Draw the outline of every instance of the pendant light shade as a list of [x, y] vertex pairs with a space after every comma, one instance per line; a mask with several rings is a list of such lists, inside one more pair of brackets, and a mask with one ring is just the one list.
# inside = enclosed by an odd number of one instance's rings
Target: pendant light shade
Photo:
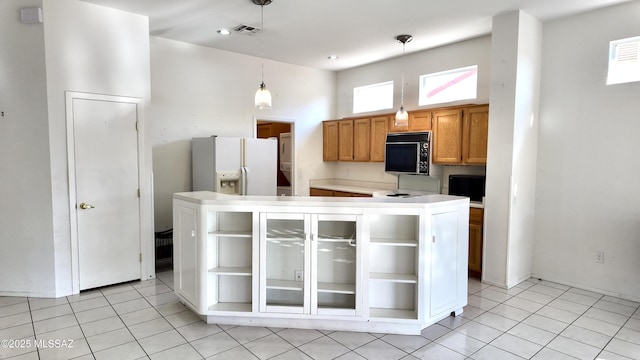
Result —
[[408, 113], [405, 109], [404, 106], [400, 106], [402, 107], [396, 112], [395, 117], [395, 126], [400, 127], [408, 126]]
[[264, 11], [264, 6], [271, 4], [272, 0], [252, 0], [253, 3], [261, 7], [261, 31], [260, 29], [261, 37], [261, 83], [258, 89], [255, 94], [254, 101], [256, 107], [261, 110], [266, 109], [272, 109], [272, 98], [271, 94], [267, 88], [264, 79]]
[[264, 82], [262, 82], [259, 87], [255, 94], [255, 106], [259, 109], [271, 109], [272, 105], [272, 99], [271, 95]]
[[401, 92], [401, 105], [395, 116], [395, 126], [400, 127], [404, 127], [408, 126], [408, 114], [404, 107], [404, 67], [405, 47], [406, 43], [412, 41], [412, 36], [404, 34], [396, 36], [396, 41], [403, 43], [402, 64], [402, 69]]

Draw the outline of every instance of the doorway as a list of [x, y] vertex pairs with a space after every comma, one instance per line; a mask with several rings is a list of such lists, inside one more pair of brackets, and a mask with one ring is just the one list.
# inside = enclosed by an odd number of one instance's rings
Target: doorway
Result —
[[140, 112], [140, 99], [94, 94], [67, 92], [67, 115], [69, 158], [69, 173], [71, 216], [73, 283], [74, 293], [82, 290], [124, 282], [141, 278], [142, 253], [141, 248], [140, 155], [138, 127]]
[[278, 142], [277, 175], [277, 196], [291, 196], [295, 194], [294, 158], [294, 121], [289, 121], [265, 118], [256, 120], [256, 138], [276, 138]]

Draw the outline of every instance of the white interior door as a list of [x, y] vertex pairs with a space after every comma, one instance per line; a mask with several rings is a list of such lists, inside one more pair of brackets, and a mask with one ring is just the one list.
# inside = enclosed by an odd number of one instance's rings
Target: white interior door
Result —
[[141, 264], [140, 219], [138, 164], [138, 138], [136, 126], [138, 118], [138, 105], [132, 102], [118, 101], [118, 98], [99, 97], [95, 99], [85, 98], [73, 98], [71, 102], [73, 121], [73, 166], [75, 170], [75, 189], [77, 232], [77, 263], [80, 290], [133, 280], [140, 279]]

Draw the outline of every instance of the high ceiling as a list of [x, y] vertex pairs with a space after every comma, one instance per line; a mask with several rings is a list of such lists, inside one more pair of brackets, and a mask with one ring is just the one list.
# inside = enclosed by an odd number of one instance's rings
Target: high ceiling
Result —
[[[491, 30], [492, 19], [495, 15], [519, 9], [543, 21], [549, 20], [632, 0], [314, 0], [275, 0], [269, 5], [264, 6], [264, 31], [252, 34], [233, 32], [225, 37], [216, 32], [222, 28], [232, 29], [242, 24], [260, 28], [260, 7], [249, 0], [81, 0], [87, 2], [148, 16], [150, 20], [150, 35], [255, 56], [261, 56], [261, 36], [264, 36], [264, 56], [269, 59], [316, 68], [337, 71], [402, 55], [402, 45], [394, 40], [396, 35], [413, 34], [413, 41], [406, 44], [406, 54], [488, 34]], [[329, 55], [338, 55], [338, 60], [328, 60]]]

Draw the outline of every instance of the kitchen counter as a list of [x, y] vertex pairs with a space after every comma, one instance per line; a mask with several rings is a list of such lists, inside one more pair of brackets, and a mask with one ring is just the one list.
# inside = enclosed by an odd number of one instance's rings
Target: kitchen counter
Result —
[[469, 198], [432, 193], [428, 194], [415, 194], [408, 197], [390, 197], [385, 195], [394, 191], [384, 190], [375, 192], [380, 195], [379, 197], [361, 198], [319, 197], [293, 196], [247, 196], [231, 195], [206, 191], [175, 193], [173, 198], [202, 205], [245, 205], [250, 204], [254, 206], [292, 206], [349, 207], [367, 208], [378, 207], [391, 204], [396, 204], [403, 207], [417, 207], [421, 208], [426, 207], [441, 206], [465, 204], [469, 207]]
[[207, 323], [405, 334], [420, 334], [421, 330], [453, 314], [460, 314], [467, 302], [467, 275], [469, 198], [435, 194], [395, 197], [350, 198], [327, 197], [237, 196], [204, 191], [174, 194], [174, 290], [181, 302], [206, 319]]
[[[364, 194], [374, 197], [384, 197], [390, 194], [399, 193], [408, 193], [413, 195], [418, 194], [432, 194], [437, 195], [436, 193], [432, 193], [412, 190], [398, 189], [397, 190], [376, 188], [355, 185], [326, 183], [327, 184], [317, 184], [310, 187], [325, 190]], [[484, 208], [484, 203], [480, 201], [470, 201], [469, 203], [471, 208]]]

